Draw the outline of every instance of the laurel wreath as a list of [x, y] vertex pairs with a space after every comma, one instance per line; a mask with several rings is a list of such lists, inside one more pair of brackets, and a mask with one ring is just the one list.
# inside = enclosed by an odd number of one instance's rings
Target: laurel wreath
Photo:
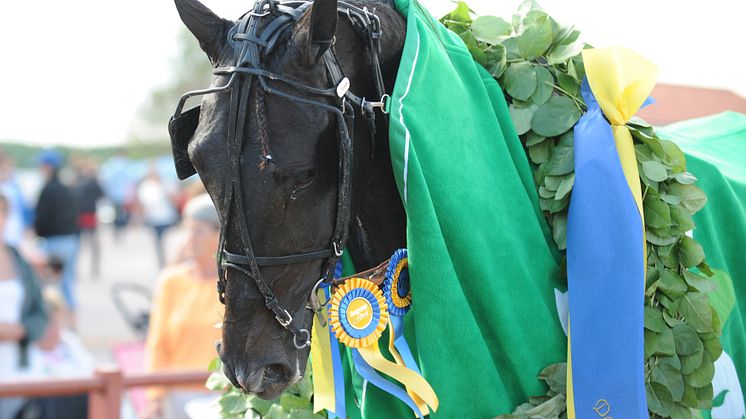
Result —
[[[694, 185], [696, 178], [687, 172], [684, 154], [675, 143], [659, 138], [652, 126], [639, 119], [634, 119], [627, 125], [633, 136], [642, 189], [648, 255], [645, 300], [645, 373], [648, 407], [652, 418], [692, 418], [698, 410], [712, 408], [714, 363], [723, 350], [720, 343], [721, 321], [708, 296], [716, 287], [715, 275], [728, 275], [709, 269], [700, 243], [685, 234], [694, 228], [693, 215], [708, 201], [703, 191]], [[558, 250], [565, 251], [568, 208], [574, 182], [573, 127], [587, 107], [579, 93], [584, 74], [581, 50], [590, 46], [578, 40], [580, 33], [575, 27], [561, 25], [532, 0], [525, 0], [509, 22], [497, 16], [476, 16], [465, 2], [459, 2], [454, 10], [441, 19], [442, 23], [461, 37], [475, 60], [485, 67], [500, 84], [509, 105], [509, 113], [530, 160], [539, 196], [539, 204], [551, 227]], [[534, 397], [516, 408], [512, 414], [499, 416], [504, 419], [531, 417], [558, 418], [565, 414], [565, 393], [566, 367], [564, 363], [549, 365], [539, 376], [550, 388], [546, 395]]]

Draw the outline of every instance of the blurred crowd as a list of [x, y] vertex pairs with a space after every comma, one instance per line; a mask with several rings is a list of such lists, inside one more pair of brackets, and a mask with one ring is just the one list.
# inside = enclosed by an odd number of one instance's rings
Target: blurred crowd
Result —
[[[79, 336], [77, 314], [83, 301], [79, 301], [79, 270], [87, 269], [91, 278], [100, 278], [102, 250], [99, 237], [99, 224], [103, 221], [111, 225], [115, 239], [121, 240], [131, 224], [144, 225], [152, 232], [152, 244], [160, 272], [152, 282], [152, 302], [144, 324], [147, 338], [142, 344], [145, 370], [184, 369], [205, 369], [215, 355], [214, 342], [219, 339], [222, 310], [215, 292], [216, 273], [215, 260], [220, 228], [217, 212], [199, 181], [183, 187], [158, 162], [132, 161], [121, 153], [98, 164], [89, 158], [79, 157], [66, 158], [55, 150], [44, 150], [36, 160], [35, 177], [39, 180], [36, 192], [22, 179], [9, 156], [0, 151], [0, 235], [5, 243], [0, 246], [0, 383], [44, 377], [66, 377], [92, 374], [96, 364]], [[87, 406], [86, 395], [66, 397], [0, 399], [0, 419], [31, 418], [85, 418]], [[205, 388], [184, 388], [175, 390], [149, 389], [143, 403], [133, 409], [139, 419], [186, 418], [185, 404], [201, 396]], [[164, 234], [177, 224], [183, 234], [179, 248], [168, 252], [164, 247]], [[91, 267], [77, 267], [81, 246], [90, 252]], [[166, 254], [175, 255], [170, 261]]]

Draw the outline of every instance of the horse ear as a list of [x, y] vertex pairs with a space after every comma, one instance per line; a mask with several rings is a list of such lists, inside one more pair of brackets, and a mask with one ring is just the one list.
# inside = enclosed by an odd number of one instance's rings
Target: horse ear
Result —
[[182, 21], [188, 29], [195, 37], [198, 41], [201, 48], [208, 56], [212, 63], [216, 63], [220, 57], [220, 53], [225, 44], [227, 34], [234, 23], [216, 15], [212, 11], [197, 0], [175, 0], [176, 7]]
[[332, 44], [336, 32], [337, 22], [337, 0], [314, 0], [312, 6], [309, 33], [309, 51], [312, 57], [319, 58]]

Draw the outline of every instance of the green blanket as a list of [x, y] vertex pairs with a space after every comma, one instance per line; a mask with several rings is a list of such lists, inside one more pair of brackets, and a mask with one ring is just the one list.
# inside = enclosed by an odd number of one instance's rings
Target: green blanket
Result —
[[[546, 394], [536, 375], [548, 364], [566, 359], [566, 341], [556, 312], [553, 288], [560, 288], [559, 257], [539, 208], [537, 195], [526, 156], [512, 126], [502, 91], [494, 79], [475, 62], [459, 37], [430, 16], [415, 0], [397, 0], [397, 7], [407, 19], [407, 32], [403, 55], [390, 104], [390, 148], [394, 172], [407, 215], [407, 236], [413, 307], [407, 315], [408, 338], [424, 374], [440, 398], [440, 409], [432, 417], [487, 417], [510, 412], [530, 396]], [[412, 417], [411, 409], [368, 385], [365, 396], [358, 394], [364, 417]]]
[[[661, 135], [670, 138], [678, 144], [686, 154], [687, 170], [698, 178], [697, 185], [707, 193], [708, 202], [703, 209], [694, 216], [695, 225], [694, 236], [703, 246], [708, 262], [712, 268], [729, 273], [736, 299], [728, 304], [733, 308], [723, 326], [722, 342], [724, 350], [734, 362], [742, 388], [746, 383], [746, 115], [732, 112], [727, 112], [718, 115], [681, 122], [658, 130]], [[731, 283], [719, 281], [720, 285], [716, 292], [729, 294]]]

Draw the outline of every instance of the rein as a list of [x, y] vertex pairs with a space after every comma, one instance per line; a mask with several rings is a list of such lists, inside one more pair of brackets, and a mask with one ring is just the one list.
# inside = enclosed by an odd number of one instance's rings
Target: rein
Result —
[[[228, 39], [234, 49], [234, 62], [232, 66], [216, 68], [213, 74], [231, 76], [224, 86], [189, 92], [182, 96], [168, 126], [180, 177], [187, 177], [195, 173], [184, 147], [196, 129], [199, 107], [181, 113], [186, 101], [190, 97], [225, 91], [231, 91], [228, 147], [230, 159], [223, 197], [224, 217], [220, 234], [218, 266], [218, 292], [221, 303], [225, 304], [225, 286], [228, 269], [236, 270], [252, 278], [264, 299], [265, 305], [274, 315], [279, 324], [293, 335], [293, 344], [298, 350], [310, 346], [310, 334], [307, 329], [298, 327], [289, 311], [283, 308], [262, 276], [259, 266], [275, 266], [304, 263], [319, 259], [327, 260], [312, 291], [307, 308], [318, 314], [322, 308], [316, 297], [316, 290], [323, 283], [332, 283], [335, 266], [342, 255], [348, 235], [351, 209], [351, 188], [353, 157], [353, 136], [355, 107], [361, 112], [369, 129], [371, 141], [374, 141], [376, 108], [385, 113], [386, 97], [379, 59], [381, 30], [378, 17], [367, 9], [342, 2], [338, 2], [338, 13], [348, 18], [354, 28], [363, 34], [371, 57], [372, 67], [379, 101], [372, 102], [349, 91], [350, 81], [345, 77], [330, 44], [321, 54], [332, 87], [325, 88], [308, 86], [262, 68], [262, 61], [275, 47], [281, 35], [295, 24], [313, 3], [304, 1], [259, 0], [253, 10], [243, 15], [229, 32]], [[244, 141], [243, 135], [250, 93], [255, 81], [264, 92], [327, 110], [336, 116], [339, 156], [339, 174], [336, 219], [329, 247], [317, 251], [280, 256], [256, 256], [253, 250], [243, 203], [240, 164]], [[225, 236], [232, 215], [238, 219], [237, 225], [241, 238], [241, 254], [227, 252]], [[333, 101], [334, 106], [319, 100], [306, 99], [274, 88], [268, 84], [268, 79], [288, 86], [296, 90]]]

